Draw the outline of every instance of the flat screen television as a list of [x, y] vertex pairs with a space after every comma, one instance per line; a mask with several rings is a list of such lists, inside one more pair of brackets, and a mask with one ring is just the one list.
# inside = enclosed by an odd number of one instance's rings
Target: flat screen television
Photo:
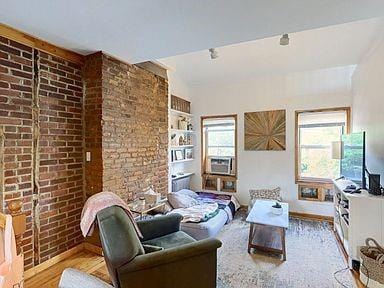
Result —
[[358, 132], [360, 133], [343, 134], [342, 137], [343, 156], [341, 162], [341, 175], [347, 179], [352, 181], [358, 184], [361, 188], [366, 189], [366, 180], [365, 173], [366, 169], [365, 160], [365, 132]]

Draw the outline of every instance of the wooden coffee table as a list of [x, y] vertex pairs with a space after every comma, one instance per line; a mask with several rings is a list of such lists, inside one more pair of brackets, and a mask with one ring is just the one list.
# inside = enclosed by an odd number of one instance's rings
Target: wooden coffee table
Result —
[[250, 223], [250, 228], [248, 246], [248, 253], [250, 253], [252, 248], [268, 252], [281, 253], [285, 262], [286, 258], [285, 230], [289, 227], [289, 217], [288, 212], [289, 210], [288, 203], [281, 203], [283, 209], [282, 214], [278, 215], [271, 212], [271, 208], [275, 201], [267, 200], [256, 200], [256, 201], [246, 219], [246, 222]]

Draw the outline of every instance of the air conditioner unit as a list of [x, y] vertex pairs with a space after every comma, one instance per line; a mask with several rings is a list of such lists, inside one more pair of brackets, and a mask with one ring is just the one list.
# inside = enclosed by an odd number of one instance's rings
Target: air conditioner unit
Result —
[[206, 169], [208, 173], [213, 174], [227, 175], [231, 175], [232, 169], [232, 157], [216, 156], [208, 156], [207, 159], [207, 165]]

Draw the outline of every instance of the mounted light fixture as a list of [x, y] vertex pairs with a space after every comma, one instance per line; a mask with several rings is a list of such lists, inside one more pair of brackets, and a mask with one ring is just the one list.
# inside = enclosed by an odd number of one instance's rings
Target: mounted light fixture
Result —
[[280, 39], [280, 45], [285, 46], [289, 44], [289, 38], [288, 34], [283, 34], [281, 38]]
[[211, 59], [215, 59], [219, 57], [218, 52], [214, 49], [216, 48], [210, 48], [209, 50]]

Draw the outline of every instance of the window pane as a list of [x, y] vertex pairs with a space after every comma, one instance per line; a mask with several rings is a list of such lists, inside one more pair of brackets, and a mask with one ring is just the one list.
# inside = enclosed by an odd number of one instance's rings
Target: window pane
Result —
[[218, 155], [218, 148], [216, 147], [208, 147], [208, 156], [220, 156], [222, 155]]
[[235, 148], [233, 147], [208, 147], [208, 156], [235, 156]]
[[209, 131], [208, 129], [208, 146], [234, 146], [234, 132], [233, 130], [225, 131]]
[[318, 127], [304, 128], [300, 128], [300, 145], [323, 145], [330, 146], [332, 141], [340, 141], [340, 139], [342, 132], [342, 127], [340, 126], [331, 126], [329, 127]]
[[329, 148], [322, 149], [310, 148], [301, 148], [300, 151], [301, 162], [300, 165], [300, 176], [304, 177], [323, 178], [334, 179], [340, 176], [340, 160], [331, 159], [331, 149]]

